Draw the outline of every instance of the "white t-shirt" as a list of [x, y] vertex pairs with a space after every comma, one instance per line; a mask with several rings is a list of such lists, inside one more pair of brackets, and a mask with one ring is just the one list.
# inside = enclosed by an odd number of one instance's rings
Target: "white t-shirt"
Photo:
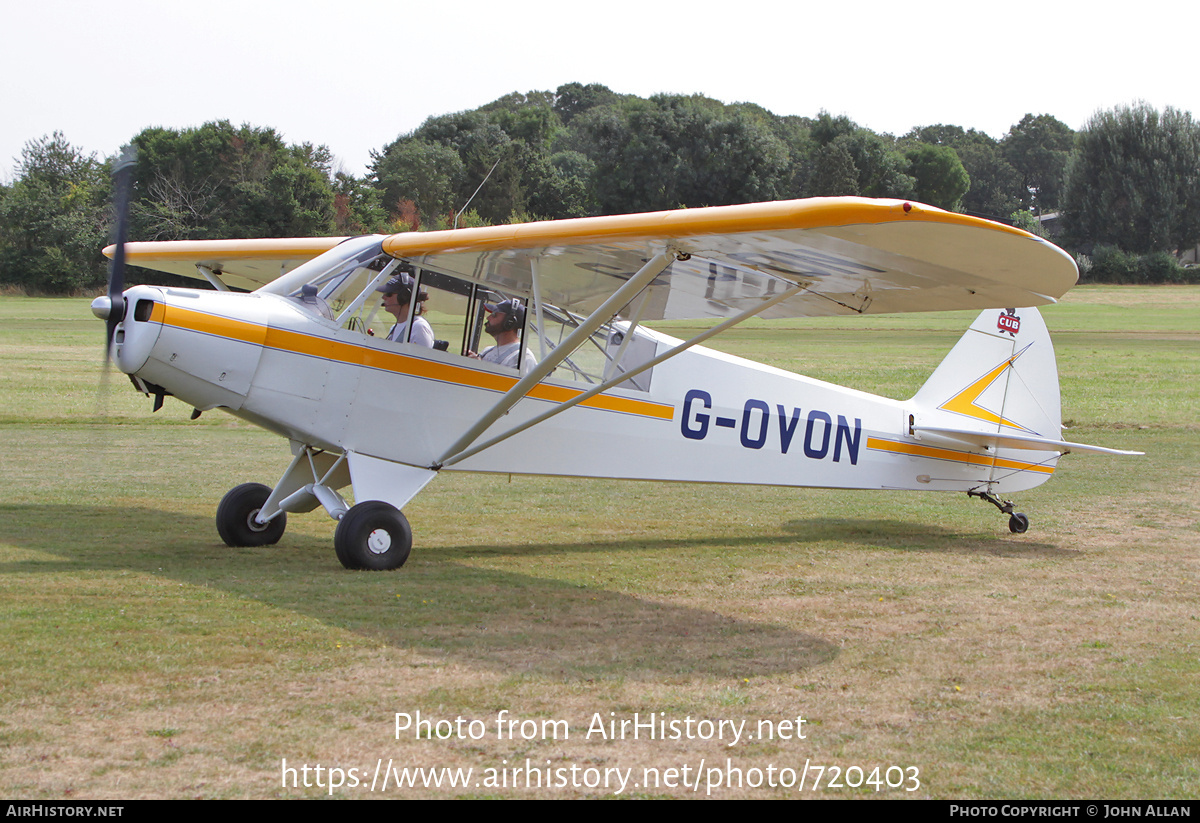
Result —
[[[521, 354], [519, 341], [507, 344], [489, 347], [480, 354], [480, 359], [485, 361], [494, 363], [511, 368], [518, 368]], [[527, 368], [536, 364], [536, 360], [526, 348], [524, 360]]]
[[[408, 342], [431, 348], [434, 346], [434, 336], [430, 325], [423, 317], [417, 317], [414, 322], [413, 332]], [[388, 336], [388, 340], [399, 341], [404, 341], [407, 328], [407, 322], [402, 322], [393, 326]]]

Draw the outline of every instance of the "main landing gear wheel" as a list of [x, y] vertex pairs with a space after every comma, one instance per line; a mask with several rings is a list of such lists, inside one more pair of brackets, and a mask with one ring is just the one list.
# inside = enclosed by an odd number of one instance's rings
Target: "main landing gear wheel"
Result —
[[409, 557], [412, 544], [412, 530], [402, 511], [383, 501], [365, 501], [350, 508], [340, 520], [335, 533], [334, 541], [337, 557], [346, 569], [389, 570], [401, 567]]
[[1027, 516], [1022, 513], [1017, 512], [1010, 515], [1009, 526], [1010, 532], [1017, 534], [1023, 534], [1028, 530], [1029, 524], [1029, 520]]
[[254, 519], [270, 495], [272, 489], [260, 483], [246, 483], [238, 486], [227, 492], [218, 505], [216, 520], [217, 529], [224, 542], [230, 547], [243, 547], [272, 545], [279, 541], [286, 529], [286, 514], [281, 513], [266, 524], [260, 524]]

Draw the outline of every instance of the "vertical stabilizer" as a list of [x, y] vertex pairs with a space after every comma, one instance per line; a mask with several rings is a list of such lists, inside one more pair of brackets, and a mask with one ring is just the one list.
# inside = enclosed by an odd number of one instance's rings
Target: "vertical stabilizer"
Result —
[[[1056, 360], [1048, 331], [1038, 311], [1033, 308], [984, 310], [910, 402], [914, 429], [939, 429], [943, 434], [917, 434], [927, 440], [953, 436], [953, 432], [1009, 435], [1057, 440], [1061, 437], [1061, 407]], [[1046, 480], [1058, 460], [1058, 452], [1043, 452], [1026, 449], [989, 448], [985, 452], [994, 458], [990, 478], [995, 491], [1011, 491], [1033, 487]], [[1032, 465], [1037, 469], [1020, 468]]]

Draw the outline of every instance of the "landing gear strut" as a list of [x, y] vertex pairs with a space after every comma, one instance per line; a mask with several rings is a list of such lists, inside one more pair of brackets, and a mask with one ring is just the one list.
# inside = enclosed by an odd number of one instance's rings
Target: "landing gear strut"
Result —
[[1003, 513], [1010, 515], [1009, 524], [1010, 533], [1023, 534], [1029, 529], [1029, 519], [1025, 514], [1013, 511], [1015, 504], [1011, 501], [1003, 501], [989, 492], [982, 492], [970, 489], [967, 493], [971, 497], [977, 497], [993, 504]]

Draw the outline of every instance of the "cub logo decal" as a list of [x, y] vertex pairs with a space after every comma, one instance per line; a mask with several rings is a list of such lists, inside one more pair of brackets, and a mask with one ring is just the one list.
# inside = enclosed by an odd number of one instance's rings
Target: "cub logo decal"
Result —
[[1019, 332], [1020, 324], [1020, 319], [1015, 309], [1010, 308], [1001, 313], [998, 318], [997, 324], [997, 328], [1000, 332], [1007, 333], [1014, 337]]

